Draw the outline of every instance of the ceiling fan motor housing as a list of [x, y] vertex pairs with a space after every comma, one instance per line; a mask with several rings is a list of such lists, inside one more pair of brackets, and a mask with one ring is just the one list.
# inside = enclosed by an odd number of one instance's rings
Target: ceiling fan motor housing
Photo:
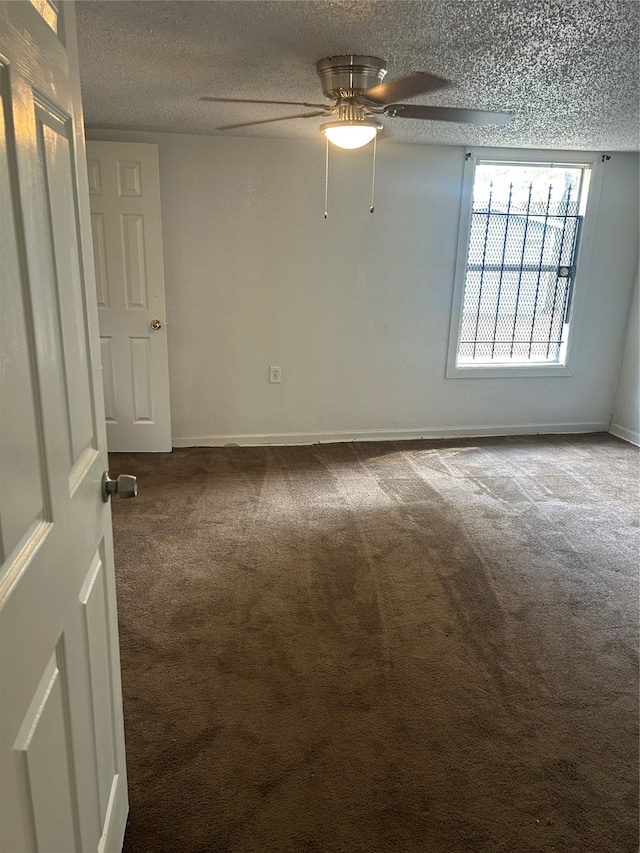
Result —
[[320, 60], [316, 64], [317, 73], [320, 76], [324, 95], [330, 99], [350, 98], [382, 83], [387, 71], [385, 61], [377, 57], [362, 55], [343, 55], [330, 57]]

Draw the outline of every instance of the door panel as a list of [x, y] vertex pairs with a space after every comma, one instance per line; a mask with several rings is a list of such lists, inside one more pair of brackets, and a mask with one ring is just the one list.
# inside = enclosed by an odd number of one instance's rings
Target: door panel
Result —
[[134, 423], [153, 422], [153, 406], [151, 386], [149, 339], [130, 337], [133, 397], [134, 401]]
[[76, 800], [70, 796], [75, 787], [72, 768], [68, 760], [70, 749], [68, 734], [71, 724], [69, 712], [68, 686], [64, 681], [61, 648], [56, 648], [44, 671], [15, 742], [16, 761], [27, 796], [23, 802], [22, 817], [27, 827], [27, 834], [32, 840], [34, 850], [45, 850], [60, 853], [80, 848], [79, 819]]
[[[168, 363], [166, 329], [158, 157], [156, 145], [89, 141], [87, 145], [91, 211], [103, 361], [102, 365], [109, 448], [114, 451], [171, 451]], [[157, 318], [163, 323], [160, 329], [153, 329], [150, 324]]]
[[109, 279], [107, 267], [107, 258], [104, 225], [104, 218], [103, 214], [97, 213], [92, 213], [91, 217], [96, 279], [96, 291], [97, 303], [99, 308], [110, 308], [110, 301], [108, 287]]
[[123, 214], [121, 218], [122, 236], [122, 254], [124, 261], [125, 295], [127, 309], [148, 309], [147, 279], [146, 279], [143, 217], [136, 214]]
[[98, 552], [95, 556], [80, 593], [79, 599], [82, 607], [84, 632], [88, 654], [91, 688], [91, 701], [97, 760], [97, 779], [101, 821], [105, 821], [113, 788], [113, 782], [117, 774], [117, 757], [115, 731], [116, 716], [113, 706], [113, 693], [110, 682], [102, 676], [111, 671], [112, 652], [109, 640], [109, 613], [110, 609], [105, 566], [102, 553]]
[[120, 851], [128, 812], [110, 512], [101, 495], [101, 478], [107, 462], [89, 212], [72, 8], [62, 3], [66, 45], [30, 2], [0, 2], [0, 93], [3, 101], [0, 116], [0, 345], [0, 533], [0, 674], [0, 851], [4, 853]]
[[125, 196], [142, 197], [141, 165], [140, 161], [132, 161], [130, 162], [117, 160], [118, 193], [121, 197]]
[[[1, 377], [3, 393], [12, 404], [0, 406], [0, 471], [3, 479], [11, 484], [23, 481], [23, 487], [0, 491], [0, 558], [4, 564], [20, 545], [26, 546], [30, 537], [45, 519], [46, 492], [37, 409], [31, 379], [34, 369], [32, 354], [32, 330], [28, 315], [28, 283], [20, 260], [18, 237], [11, 204], [6, 201], [0, 205], [0, 230], [3, 235], [2, 242], [0, 334], [2, 349]], [[4, 117], [6, 99], [3, 95], [0, 112], [0, 199], [7, 200], [15, 198], [11, 185], [9, 158], [10, 154]], [[0, 94], [6, 92], [7, 68], [0, 64]]]
[[116, 400], [115, 377], [113, 359], [112, 338], [101, 338], [101, 356], [104, 400], [105, 402], [105, 419], [107, 424], [112, 423], [118, 423], [115, 417], [116, 407]]
[[51, 223], [52, 282], [55, 287], [58, 321], [61, 330], [64, 390], [69, 426], [72, 464], [76, 463], [87, 447], [95, 447], [94, 426], [92, 419], [92, 399], [90, 391], [89, 363], [77, 233], [78, 214], [73, 176], [73, 163], [69, 137], [71, 125], [67, 116], [62, 117], [40, 106], [37, 111], [39, 139], [47, 208], [43, 213], [45, 220]]

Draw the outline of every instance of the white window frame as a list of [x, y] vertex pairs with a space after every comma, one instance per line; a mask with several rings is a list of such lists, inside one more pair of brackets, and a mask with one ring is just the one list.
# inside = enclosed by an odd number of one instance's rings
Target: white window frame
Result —
[[[522, 149], [484, 149], [466, 150], [462, 189], [462, 197], [450, 327], [446, 378], [498, 378], [571, 376], [575, 373], [574, 354], [576, 348], [573, 344], [578, 336], [583, 303], [591, 270], [590, 257], [594, 239], [603, 170], [603, 154], [590, 152], [547, 151]], [[564, 363], [505, 364], [501, 363], [457, 366], [457, 358], [468, 257], [473, 203], [473, 190], [476, 165], [488, 161], [494, 162], [555, 165], [577, 165], [590, 168], [591, 172], [586, 207], [576, 259], [576, 271], [572, 284], [573, 290], [565, 359]]]

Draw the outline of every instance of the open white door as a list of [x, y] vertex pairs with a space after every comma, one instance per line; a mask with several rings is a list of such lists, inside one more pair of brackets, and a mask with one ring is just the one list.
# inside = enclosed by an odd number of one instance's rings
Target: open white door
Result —
[[171, 450], [168, 365], [159, 174], [157, 146], [151, 144], [87, 141], [87, 150], [92, 232], [93, 237], [108, 445], [110, 451], [138, 452]]
[[0, 344], [0, 830], [1, 853], [121, 851], [128, 807], [127, 798], [110, 509], [102, 499], [102, 474], [107, 462], [89, 212], [73, 7], [64, 2], [0, 2]]

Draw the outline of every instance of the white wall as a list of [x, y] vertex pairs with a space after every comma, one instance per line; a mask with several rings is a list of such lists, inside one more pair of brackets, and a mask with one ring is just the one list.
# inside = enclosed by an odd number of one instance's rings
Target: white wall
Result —
[[[309, 441], [347, 438], [608, 429], [616, 386], [631, 290], [636, 267], [638, 232], [638, 158], [630, 154], [616, 154], [606, 165], [592, 267], [579, 283], [585, 294], [575, 376], [519, 379], [445, 379], [445, 372], [464, 157], [464, 149], [379, 143], [375, 214], [370, 214], [371, 147], [353, 152], [331, 151], [329, 218], [324, 220], [324, 145], [319, 142], [92, 131], [88, 138], [154, 142], [159, 145], [174, 444], [268, 441]], [[282, 366], [282, 385], [268, 384], [268, 365]]]
[[639, 320], [640, 311], [639, 298], [639, 283], [637, 277], [629, 317], [628, 326], [617, 392], [615, 399], [611, 427], [611, 432], [618, 436], [634, 443], [640, 446], [640, 350], [639, 341], [640, 337]]

